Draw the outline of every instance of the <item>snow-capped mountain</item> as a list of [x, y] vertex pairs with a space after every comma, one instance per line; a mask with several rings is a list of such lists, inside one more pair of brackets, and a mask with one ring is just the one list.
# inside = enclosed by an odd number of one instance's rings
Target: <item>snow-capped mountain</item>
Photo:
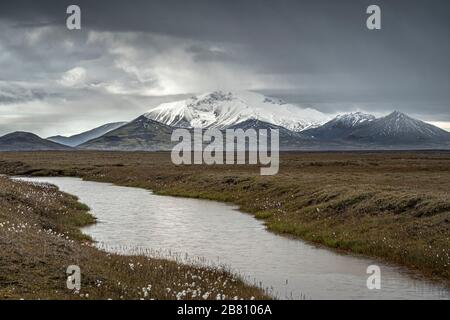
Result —
[[359, 127], [352, 132], [349, 138], [363, 142], [373, 142], [381, 144], [408, 144], [437, 143], [448, 142], [450, 139], [450, 133], [444, 130], [432, 125], [410, 117], [403, 113], [395, 111], [384, 117], [376, 119], [365, 125]]
[[437, 127], [419, 120], [410, 117], [400, 112], [396, 111], [388, 115], [380, 118], [376, 118], [372, 115], [361, 113], [355, 113], [340, 115], [330, 121], [319, 127], [301, 132], [315, 139], [319, 143], [334, 141], [344, 144], [353, 148], [363, 149], [398, 148], [403, 149], [408, 148], [412, 149], [433, 148], [448, 148], [450, 145], [450, 133]]
[[356, 112], [352, 113], [344, 114], [337, 116], [328, 123], [333, 123], [337, 125], [339, 125], [350, 128], [353, 127], [353, 128], [367, 122], [375, 120], [376, 118], [375, 116], [361, 112]]
[[304, 133], [316, 138], [334, 139], [344, 137], [349, 135], [356, 128], [360, 126], [368, 123], [375, 120], [375, 116], [368, 114], [360, 112], [351, 113], [339, 115], [334, 118], [321, 126], [304, 131]]
[[214, 92], [198, 95], [185, 100], [161, 104], [144, 115], [145, 117], [171, 126], [192, 128], [193, 127], [210, 128], [208, 127], [223, 129], [250, 119], [254, 119], [281, 126], [293, 131], [300, 131], [320, 125], [328, 120], [328, 116], [312, 108], [302, 108], [298, 106], [286, 103], [279, 99], [268, 97], [258, 93], [250, 92], [230, 92], [216, 91]]

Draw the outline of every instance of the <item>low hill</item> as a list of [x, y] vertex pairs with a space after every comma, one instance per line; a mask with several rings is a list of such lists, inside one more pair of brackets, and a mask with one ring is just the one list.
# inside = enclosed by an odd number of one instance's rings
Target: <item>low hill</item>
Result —
[[62, 145], [49, 140], [43, 139], [36, 135], [32, 133], [24, 132], [14, 132], [0, 137], [0, 151], [43, 151], [47, 150], [51, 151], [60, 150], [70, 150], [73, 148], [66, 146]]

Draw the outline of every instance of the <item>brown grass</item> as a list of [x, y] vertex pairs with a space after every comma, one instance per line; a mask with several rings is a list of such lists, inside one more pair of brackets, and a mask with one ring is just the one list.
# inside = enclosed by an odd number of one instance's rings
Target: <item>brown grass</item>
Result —
[[436, 276], [450, 283], [450, 194], [450, 152], [332, 153], [282, 153], [279, 175], [273, 176], [260, 176], [258, 166], [173, 166], [168, 153], [78, 152], [42, 152], [38, 153], [3, 153], [0, 157], [0, 172], [14, 174], [79, 176], [90, 180], [112, 182], [121, 185], [152, 189], [161, 194], [203, 198], [236, 203], [244, 210], [265, 221], [270, 230], [295, 236], [331, 247], [381, 258], [417, 269], [429, 276]]

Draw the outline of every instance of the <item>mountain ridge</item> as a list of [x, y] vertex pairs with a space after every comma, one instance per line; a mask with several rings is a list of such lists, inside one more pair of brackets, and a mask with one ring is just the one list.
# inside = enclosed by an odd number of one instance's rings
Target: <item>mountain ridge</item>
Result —
[[126, 124], [128, 122], [115, 122], [109, 123], [103, 125], [81, 133], [74, 135], [68, 137], [59, 135], [50, 137], [46, 139], [54, 142], [72, 147], [75, 147], [84, 143], [88, 141], [99, 137]]
[[102, 136], [88, 141], [78, 146], [80, 149], [97, 150], [114, 150], [137, 151], [145, 150], [148, 151], [152, 151], [169, 150], [173, 144], [171, 142], [171, 135], [174, 128], [142, 116], [141, 116], [114, 130], [110, 131]]
[[375, 116], [368, 114], [360, 112], [356, 112], [352, 113], [349, 113], [337, 115], [337, 116], [324, 124], [318, 127], [310, 129], [304, 131], [304, 133], [316, 138], [325, 139], [336, 139], [344, 137], [350, 134], [356, 128], [367, 123], [376, 119]]
[[418, 145], [424, 143], [435, 143], [437, 144], [444, 141], [450, 141], [450, 133], [433, 125], [411, 117], [399, 111], [395, 111], [385, 116], [376, 119], [365, 125], [363, 125], [355, 129], [348, 138], [352, 140], [356, 140], [361, 142], [383, 144], [414, 144]]

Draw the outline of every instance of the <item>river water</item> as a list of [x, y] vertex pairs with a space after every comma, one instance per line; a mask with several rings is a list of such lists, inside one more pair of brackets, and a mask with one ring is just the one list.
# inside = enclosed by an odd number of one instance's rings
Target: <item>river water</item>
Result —
[[[245, 213], [239, 212], [235, 206], [212, 201], [156, 195], [144, 189], [117, 186], [110, 184], [85, 181], [77, 178], [57, 177], [24, 178], [29, 181], [46, 182], [56, 185], [63, 191], [78, 196], [80, 201], [88, 205], [98, 220], [97, 224], [83, 228], [83, 232], [93, 237], [103, 249], [128, 253], [147, 251], [174, 258], [188, 256], [191, 262], [210, 264], [221, 264], [225, 265], [251, 283], [262, 283], [263, 288], [271, 288], [272, 295], [284, 299], [450, 299], [450, 291], [443, 286], [426, 280], [404, 268], [391, 265], [372, 259], [343, 254], [298, 240], [276, 235], [266, 230], [262, 222]], [[369, 265], [378, 265], [381, 272], [381, 289], [369, 290], [366, 283], [369, 276], [366, 272]]]

